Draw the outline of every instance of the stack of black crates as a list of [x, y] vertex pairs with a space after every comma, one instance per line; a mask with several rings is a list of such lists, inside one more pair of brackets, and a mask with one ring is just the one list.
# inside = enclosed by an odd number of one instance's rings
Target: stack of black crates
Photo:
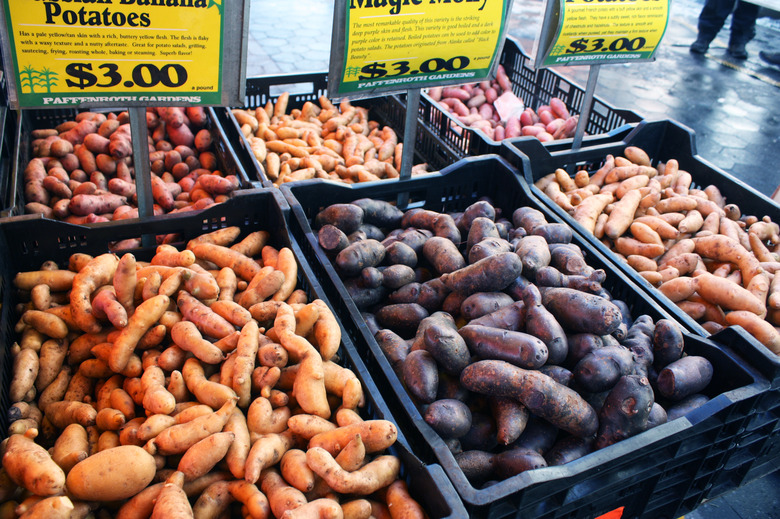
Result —
[[[364, 416], [390, 419], [399, 426], [399, 442], [393, 451], [403, 459], [402, 473], [414, 495], [433, 518], [476, 517], [532, 517], [540, 519], [586, 519], [622, 508], [624, 517], [675, 518], [689, 512], [705, 501], [774, 471], [780, 461], [780, 363], [777, 357], [738, 327], [711, 336], [534, 187], [534, 182], [554, 170], [599, 165], [607, 154], [619, 154], [627, 146], [642, 146], [656, 163], [674, 158], [693, 175], [694, 184], [714, 184], [735, 203], [780, 221], [780, 206], [696, 155], [694, 132], [673, 121], [643, 121], [640, 115], [594, 100], [581, 149], [571, 151], [571, 139], [544, 144], [530, 137], [493, 142], [480, 131], [464, 127], [425, 93], [417, 109], [415, 163], [427, 163], [432, 173], [407, 179], [348, 185], [325, 180], [306, 180], [273, 188], [231, 112], [231, 108], [257, 109], [287, 91], [291, 110], [327, 95], [327, 73], [248, 78], [244, 107], [209, 108], [224, 170], [238, 175], [242, 187], [230, 200], [201, 211], [79, 226], [25, 214], [21, 181], [25, 163], [30, 159], [30, 131], [73, 115], [71, 111], [15, 113], [0, 107], [3, 134], [0, 183], [4, 213], [0, 224], [2, 313], [0, 331], [7, 346], [15, 341], [14, 325], [18, 318], [12, 280], [17, 272], [37, 268], [48, 259], [64, 265], [73, 253], [104, 254], [117, 239], [178, 234], [182, 243], [195, 236], [227, 226], [240, 226], [242, 234], [265, 228], [276, 245], [292, 247], [300, 266], [299, 282], [309, 295], [327, 301], [342, 326], [341, 362], [357, 374], [370, 398]], [[569, 225], [590, 266], [606, 271], [605, 289], [628, 304], [632, 314], [676, 321], [684, 331], [686, 351], [708, 358], [719, 376], [708, 389], [709, 402], [685, 416], [561, 466], [531, 470], [480, 489], [470, 483], [440, 436], [427, 425], [382, 351], [331, 262], [318, 245], [312, 219], [324, 206], [370, 198], [443, 212], [458, 212], [484, 197], [507, 214], [522, 206], [542, 211], [548, 220]], [[508, 38], [501, 59], [517, 95], [533, 107], [561, 98], [574, 115], [583, 112], [584, 91], [548, 69], [534, 71], [516, 41]], [[408, 108], [404, 96], [390, 95], [353, 102], [368, 109], [371, 118], [396, 130], [400, 141]], [[0, 358], [0, 427], [6, 432], [11, 359], [8, 347]], [[142, 260], [153, 256], [154, 246], [131, 251]]]

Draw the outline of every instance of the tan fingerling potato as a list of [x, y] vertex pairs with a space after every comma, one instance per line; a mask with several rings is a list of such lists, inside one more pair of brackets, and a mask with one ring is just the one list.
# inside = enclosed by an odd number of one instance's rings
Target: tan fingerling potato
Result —
[[[750, 215], [750, 207], [740, 207], [728, 202], [728, 193], [721, 193], [715, 184], [697, 188], [690, 173], [681, 169], [676, 158], [652, 166], [655, 159], [636, 146], [626, 146], [623, 156], [607, 156], [599, 169], [592, 171], [579, 170], [573, 179], [561, 177], [565, 171], [560, 169], [537, 180], [535, 185], [604, 245], [612, 250], [647, 282], [680, 307], [682, 311], [708, 331], [740, 322], [760, 342], [775, 352], [780, 318], [768, 309], [777, 309], [778, 299], [777, 265], [780, 260], [780, 226], [767, 215]], [[582, 198], [580, 191], [588, 176], [587, 185], [599, 187], [598, 193]], [[719, 276], [725, 267], [729, 275]], [[756, 317], [747, 317], [743, 312], [753, 313]]]
[[34, 441], [34, 434], [14, 434], [8, 438], [3, 456], [3, 467], [14, 483], [38, 496], [48, 496], [62, 493], [65, 487], [66, 479], [64, 471], [57, 465], [46, 450]]
[[[378, 501], [401, 474], [401, 460], [387, 453], [399, 434], [393, 421], [362, 418], [367, 399], [359, 375], [341, 364], [341, 328], [329, 305], [298, 288], [298, 264], [291, 248], [268, 245], [270, 234], [257, 231], [241, 239], [239, 228], [225, 228], [193, 239], [183, 251], [161, 244], [149, 263], [131, 254], [74, 255], [67, 271], [50, 266], [15, 276], [20, 290], [46, 286], [52, 302], [33, 309], [28, 305], [18, 323], [19, 343], [12, 346], [14, 364], [10, 387], [14, 412], [2, 463], [13, 493], [18, 488], [34, 496], [14, 508], [31, 517], [115, 516], [121, 519], [176, 516], [217, 517], [242, 509], [246, 517], [342, 517], [347, 514], [370, 514], [371, 503], [355, 496], [361, 492]], [[239, 304], [255, 276], [266, 268], [279, 275], [272, 291], [248, 308]], [[320, 472], [334, 466], [338, 471], [326, 479], [308, 464], [311, 456]], [[108, 314], [115, 310], [128, 316], [123, 327]]]
[[[287, 182], [316, 178], [328, 179], [348, 183], [371, 181], [398, 177], [402, 145], [394, 130], [369, 119], [368, 109], [343, 101], [334, 107], [324, 95], [318, 99], [320, 106], [309, 100], [299, 109], [288, 111], [285, 99], [289, 98], [289, 93], [283, 92], [270, 112], [260, 107], [254, 110], [238, 108], [231, 110], [253, 154], [263, 169], [264, 174], [277, 186]], [[425, 169], [425, 165], [415, 166], [415, 171]]]
[[68, 491], [76, 498], [86, 501], [115, 501], [130, 498], [148, 486], [154, 477], [157, 468], [155, 458], [139, 447], [130, 445], [123, 445], [95, 453], [75, 465], [68, 474], [67, 483]]

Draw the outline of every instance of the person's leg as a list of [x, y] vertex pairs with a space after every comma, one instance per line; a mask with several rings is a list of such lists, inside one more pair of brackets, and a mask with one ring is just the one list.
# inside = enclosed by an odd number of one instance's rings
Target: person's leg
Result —
[[747, 59], [746, 45], [755, 35], [755, 25], [759, 10], [758, 5], [738, 0], [734, 11], [732, 17], [729, 42], [727, 51], [732, 56], [739, 59]]
[[706, 0], [698, 19], [698, 35], [696, 40], [690, 47], [691, 52], [703, 54], [708, 50], [709, 46], [723, 26], [727, 17], [728, 17], [734, 7], [734, 0]]

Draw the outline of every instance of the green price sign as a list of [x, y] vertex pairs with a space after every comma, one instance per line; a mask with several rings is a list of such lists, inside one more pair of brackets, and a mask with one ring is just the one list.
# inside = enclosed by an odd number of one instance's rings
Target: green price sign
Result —
[[336, 2], [329, 82], [329, 92], [336, 97], [405, 90], [444, 84], [458, 84], [480, 81], [489, 77], [501, 52], [511, 0], [411, 0], [383, 2], [368, 0], [342, 0]]
[[666, 30], [669, 14], [669, 0], [641, 0], [615, 1], [593, 0], [551, 0], [553, 9], [549, 9], [544, 24], [546, 34], [550, 35], [540, 46], [540, 54], [537, 58], [537, 67], [546, 67], [566, 65], [585, 65], [652, 60]]
[[[180, 105], [221, 105], [242, 95], [243, 90], [234, 78], [245, 79], [245, 68], [235, 60], [242, 59], [245, 46], [241, 41], [246, 9], [243, 1], [193, 0], [186, 2], [101, 2], [99, 7], [90, 2], [79, 3], [6, 0], [1, 11], [6, 71], [12, 94], [12, 104], [23, 108]], [[232, 49], [233, 58], [225, 59], [225, 49]]]

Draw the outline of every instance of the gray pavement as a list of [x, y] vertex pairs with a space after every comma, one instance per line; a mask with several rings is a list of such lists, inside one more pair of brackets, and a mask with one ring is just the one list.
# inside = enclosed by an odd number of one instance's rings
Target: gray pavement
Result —
[[[698, 154], [714, 165], [730, 173], [769, 197], [780, 182], [780, 68], [766, 65], [758, 57], [758, 50], [780, 50], [780, 14], [762, 10], [758, 20], [756, 38], [748, 44], [749, 58], [743, 62], [731, 59], [725, 54], [729, 20], [704, 57], [690, 54], [687, 46], [696, 38], [696, 22], [703, 0], [674, 0], [671, 5], [671, 17], [664, 39], [653, 63], [601, 66], [595, 95], [612, 107], [630, 109], [647, 119], [674, 119], [695, 131]], [[328, 70], [333, 7], [331, 0], [251, 0], [247, 77]], [[780, 519], [780, 472], [776, 472], [703, 504], [685, 518], [690, 519]], [[524, 51], [530, 56], [540, 28], [543, 0], [514, 0], [508, 33], [519, 40]], [[565, 78], [580, 87], [586, 85], [589, 69], [581, 66], [554, 69]]]

